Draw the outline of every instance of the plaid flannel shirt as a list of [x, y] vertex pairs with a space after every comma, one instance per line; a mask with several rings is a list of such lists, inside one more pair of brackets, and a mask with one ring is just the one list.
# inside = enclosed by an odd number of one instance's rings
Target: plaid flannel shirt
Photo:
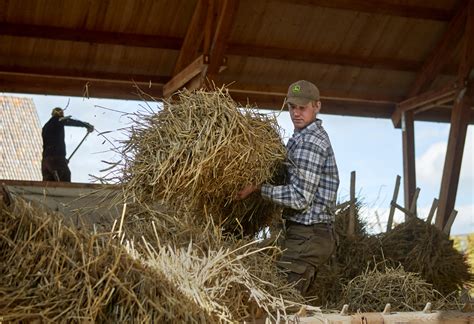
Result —
[[333, 150], [328, 136], [322, 125], [322, 121], [318, 119], [301, 130], [294, 133], [287, 143], [287, 171], [289, 178], [288, 184], [277, 186], [263, 184], [261, 188], [262, 197], [285, 207], [283, 218], [302, 224], [309, 225], [319, 223], [334, 223], [334, 216], [331, 210], [334, 209], [339, 181], [338, 171]]

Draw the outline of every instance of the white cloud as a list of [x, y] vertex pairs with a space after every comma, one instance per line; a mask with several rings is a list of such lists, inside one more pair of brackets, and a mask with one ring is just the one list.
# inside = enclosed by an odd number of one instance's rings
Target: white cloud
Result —
[[425, 182], [432, 185], [435, 185], [440, 183], [446, 152], [447, 145], [446, 142], [438, 142], [431, 145], [420, 157], [416, 159], [416, 169], [417, 177], [421, 182]]
[[[447, 146], [447, 142], [438, 142], [434, 143], [416, 159], [416, 166], [417, 178], [421, 183], [425, 183], [431, 185], [440, 185], [440, 183], [445, 161]], [[463, 185], [472, 190], [474, 182], [474, 156], [473, 145], [474, 131], [470, 128], [467, 133], [464, 148], [460, 177], [460, 184], [463, 183]]]

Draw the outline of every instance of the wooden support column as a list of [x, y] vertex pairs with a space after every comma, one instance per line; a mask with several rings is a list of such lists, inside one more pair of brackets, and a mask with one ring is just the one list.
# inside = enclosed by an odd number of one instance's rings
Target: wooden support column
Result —
[[404, 181], [404, 200], [405, 208], [409, 209], [412, 204], [412, 202], [416, 189], [416, 181], [415, 158], [415, 147], [414, 124], [414, 115], [413, 111], [407, 111], [402, 114], [402, 138]]
[[455, 102], [451, 115], [451, 125], [441, 184], [438, 210], [436, 218], [435, 224], [440, 230], [444, 229], [453, 210], [456, 198], [462, 160], [467, 129], [471, 115], [471, 108], [474, 103], [474, 78], [473, 74], [474, 60], [474, 0], [470, 0], [467, 12], [468, 16], [464, 36], [464, 49], [460, 66], [459, 71], [458, 79], [465, 80], [466, 88], [460, 91]]
[[[442, 38], [423, 65], [409, 93], [408, 98], [416, 96], [427, 89], [431, 84], [439, 72], [446, 64], [450, 60], [453, 49], [462, 36], [462, 32], [466, 24], [466, 10], [468, 3], [472, 0], [461, 0], [454, 16], [450, 22], [446, 31]], [[399, 106], [392, 115], [392, 120], [395, 127], [399, 127], [401, 120], [402, 128], [403, 156], [404, 177], [405, 207], [408, 208], [411, 204], [416, 188], [415, 152], [414, 135], [414, 111], [412, 110], [402, 112]]]

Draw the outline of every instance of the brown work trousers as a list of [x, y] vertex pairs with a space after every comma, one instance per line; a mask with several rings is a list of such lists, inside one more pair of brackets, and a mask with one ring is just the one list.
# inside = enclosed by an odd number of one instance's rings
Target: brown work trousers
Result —
[[308, 296], [309, 288], [314, 280], [321, 265], [327, 262], [330, 257], [336, 250], [336, 235], [332, 225], [323, 223], [311, 225], [304, 225], [293, 222], [286, 221], [286, 229], [281, 244], [283, 251], [282, 255], [277, 265], [287, 272], [287, 278], [290, 283], [297, 282], [295, 288], [299, 290], [303, 296]]
[[43, 157], [41, 166], [42, 170], [43, 181], [52, 181], [71, 182], [71, 173], [66, 158], [62, 156], [46, 156], [48, 157]]

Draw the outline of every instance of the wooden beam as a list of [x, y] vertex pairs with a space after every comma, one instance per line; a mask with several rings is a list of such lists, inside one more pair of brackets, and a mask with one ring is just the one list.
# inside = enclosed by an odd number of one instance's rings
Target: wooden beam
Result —
[[277, 0], [280, 2], [285, 2], [293, 4], [322, 7], [345, 10], [379, 14], [412, 18], [447, 21], [453, 16], [453, 11], [446, 9], [433, 8], [425, 6], [405, 5], [391, 1], [383, 0], [303, 0]]
[[163, 96], [168, 97], [178, 90], [186, 85], [190, 81], [198, 75], [204, 72], [208, 65], [209, 59], [207, 56], [201, 55], [197, 58], [180, 72], [176, 75], [168, 82], [163, 86]]
[[94, 81], [112, 83], [121, 83], [128, 84], [135, 83], [144, 86], [149, 86], [155, 84], [163, 85], [171, 79], [167, 76], [153, 75], [131, 74], [120, 73], [100, 72], [88, 72], [83, 70], [50, 68], [31, 68], [12, 66], [0, 65], [0, 75], [17, 75], [27, 77], [36, 77], [55, 78], [63, 80], [77, 80], [86, 82], [89, 81]]
[[[128, 34], [54, 27], [38, 25], [31, 25], [4, 23], [0, 23], [0, 35], [7, 35], [19, 37], [37, 38], [91, 43], [162, 49], [169, 50], [183, 50], [184, 39], [157, 35]], [[418, 71], [424, 63], [419, 61], [381, 57], [371, 57], [347, 55], [325, 52], [299, 50], [250, 44], [229, 43], [225, 54], [230, 55], [301, 62], [307, 62], [332, 65], [352, 66], [368, 68], [402, 71]], [[455, 75], [457, 71], [457, 66], [447, 65], [443, 72]], [[213, 26], [206, 17], [206, 31]], [[211, 46], [204, 44], [204, 53], [209, 52]], [[213, 4], [215, 0], [208, 0]]]
[[[117, 82], [105, 80], [92, 80], [90, 81], [78, 78], [65, 78], [36, 75], [0, 74], [0, 92], [27, 93], [46, 95], [45, 94], [69, 96], [84, 97], [142, 100], [133, 82]], [[139, 87], [149, 95], [156, 98], [161, 98], [163, 95], [161, 84], [141, 84]]]
[[392, 116], [392, 122], [395, 124], [401, 118], [401, 114], [411, 110], [415, 110], [414, 114], [415, 113], [427, 110], [426, 108], [436, 107], [451, 101], [453, 100], [458, 88], [458, 82], [454, 82], [449, 84], [438, 89], [427, 91], [421, 94], [405, 100], [399, 103], [395, 111]]
[[209, 54], [210, 58], [210, 64], [207, 73], [211, 79], [217, 74], [224, 60], [224, 55], [227, 45], [227, 44], [239, 4], [239, 0], [225, 0], [218, 2], [221, 6], [214, 35]]
[[[472, 110], [471, 108], [474, 104], [474, 79], [470, 79], [466, 84], [466, 88], [460, 91], [452, 111], [450, 131], [440, 190], [439, 205], [437, 214], [435, 224], [440, 230], [444, 229], [453, 210], [456, 199], [458, 184], [468, 124], [471, 117]], [[464, 49], [460, 66], [458, 78], [463, 79], [468, 77], [474, 66], [474, 30], [474, 1], [470, 0], [467, 12], [467, 21], [465, 31]]]
[[471, 117], [471, 111], [470, 107], [473, 103], [474, 93], [472, 84], [470, 84], [462, 99], [457, 100], [452, 111], [451, 124], [445, 161], [444, 163], [439, 200], [439, 205], [435, 224], [441, 231], [446, 224], [448, 218], [454, 208], [457, 194], [457, 190], [466, 136], [468, 123]]
[[175, 50], [179, 50], [182, 45], [182, 39], [173, 37], [154, 35], [133, 34], [125, 33], [78, 29], [55, 27], [40, 25], [21, 24], [9, 23], [0, 23], [0, 35], [5, 35], [21, 37], [49, 39], [69, 41], [93, 43], [117, 45], [128, 46], [157, 48]]
[[187, 66], [198, 56], [198, 52], [202, 42], [204, 36], [204, 32], [202, 26], [205, 24], [208, 4], [209, 4], [209, 0], [198, 0], [195, 8], [193, 16], [187, 30], [186, 35], [184, 40], [179, 54], [174, 69], [173, 75], [177, 75], [183, 68]]
[[404, 198], [405, 208], [409, 208], [412, 204], [413, 199], [416, 189], [416, 180], [415, 157], [415, 147], [414, 124], [414, 115], [413, 111], [408, 111], [403, 113], [402, 114], [402, 139], [403, 159], [404, 181]]
[[[467, 0], [461, 0], [457, 10], [450, 22], [445, 33], [423, 65], [419, 73], [408, 94], [407, 98], [412, 98], [428, 88], [437, 75], [447, 63], [450, 60], [452, 52], [462, 36], [467, 15], [466, 16]], [[401, 114], [395, 110], [392, 117], [392, 121], [395, 127], [399, 127]]]
[[347, 66], [354, 66], [366, 68], [382, 69], [406, 71], [416, 71], [422, 66], [422, 62], [411, 60], [398, 59], [379, 57], [366, 57], [333, 53], [318, 52], [313, 50], [309, 51], [267, 46], [256, 46], [248, 44], [231, 43], [228, 48], [227, 55], [233, 55], [251, 57], [259, 57], [263, 58], [284, 60], [297, 61], [325, 64], [333, 64]]

